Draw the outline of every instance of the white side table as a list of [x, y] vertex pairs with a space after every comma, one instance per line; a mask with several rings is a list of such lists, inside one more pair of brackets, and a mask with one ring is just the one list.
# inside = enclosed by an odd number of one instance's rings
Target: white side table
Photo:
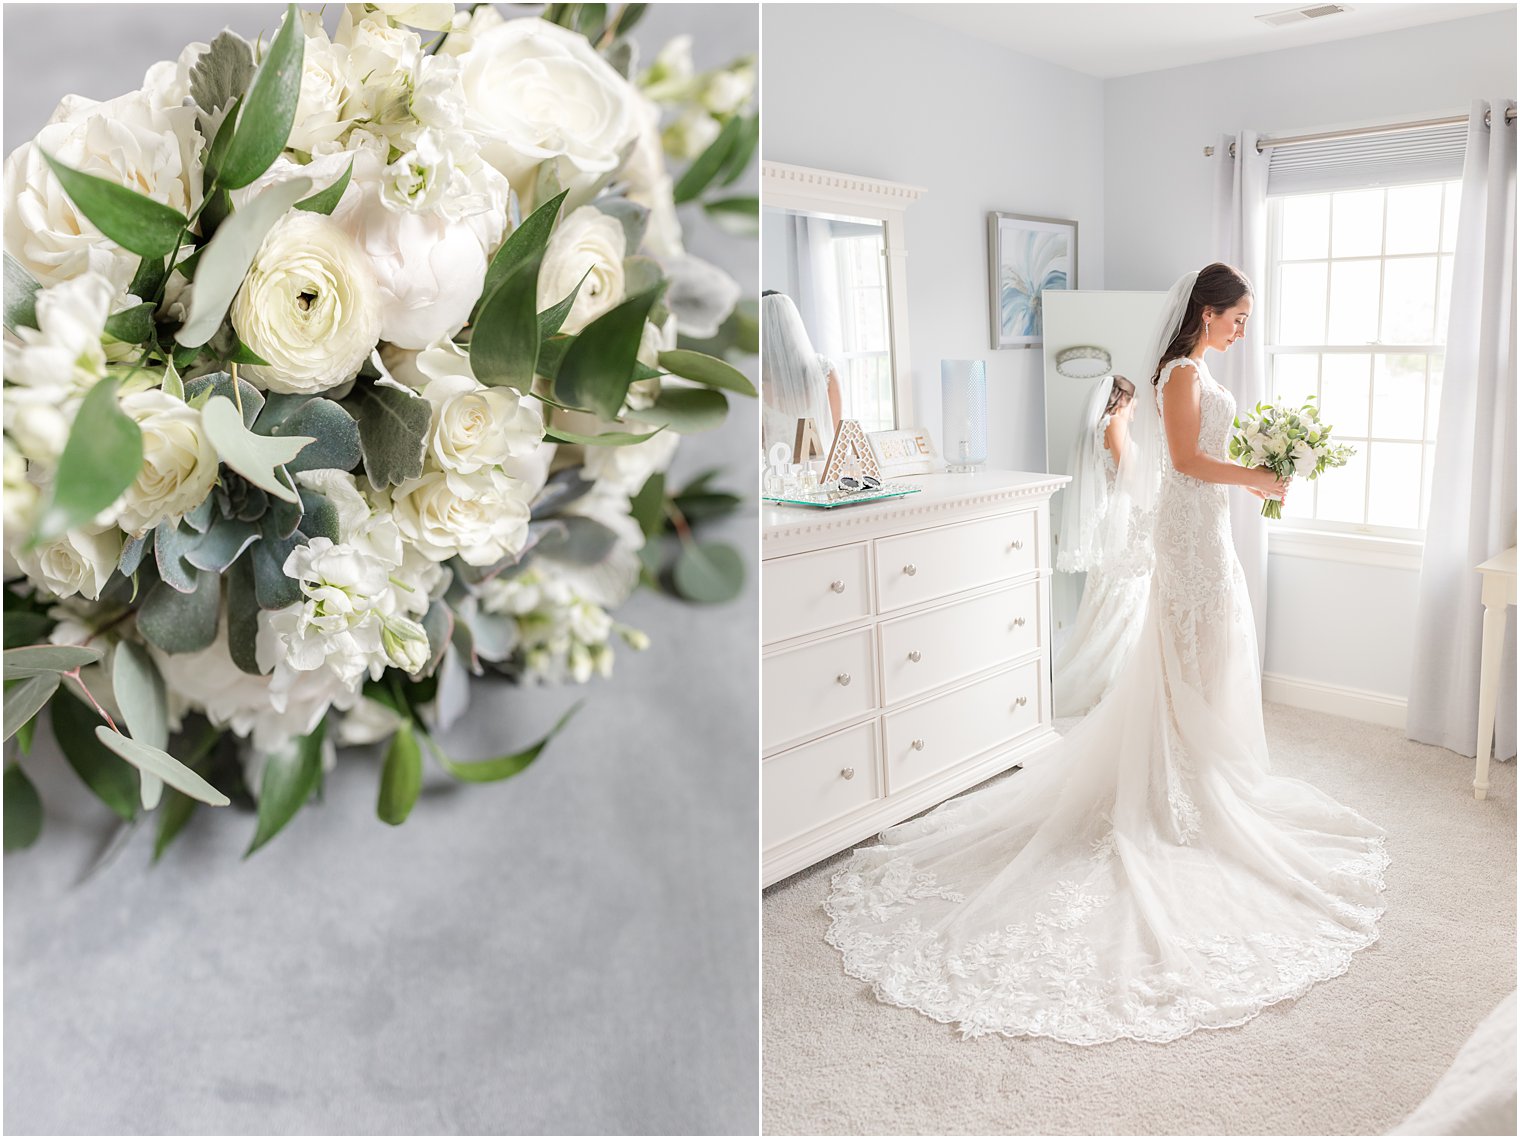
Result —
[[1475, 779], [1473, 784], [1475, 799], [1485, 800], [1488, 787], [1488, 773], [1492, 750], [1501, 661], [1508, 607], [1516, 604], [1517, 551], [1514, 546], [1475, 567], [1482, 575], [1482, 602], [1484, 606], [1481, 658], [1479, 715]]

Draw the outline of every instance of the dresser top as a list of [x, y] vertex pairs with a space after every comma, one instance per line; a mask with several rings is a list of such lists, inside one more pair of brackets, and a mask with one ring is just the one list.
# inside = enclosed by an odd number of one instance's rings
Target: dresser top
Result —
[[760, 513], [764, 554], [786, 553], [814, 545], [824, 546], [889, 532], [952, 522], [963, 516], [992, 513], [1046, 500], [1071, 480], [1067, 475], [1003, 470], [986, 470], [972, 474], [940, 473], [902, 476], [888, 480], [921, 486], [921, 493], [828, 509], [762, 502]]

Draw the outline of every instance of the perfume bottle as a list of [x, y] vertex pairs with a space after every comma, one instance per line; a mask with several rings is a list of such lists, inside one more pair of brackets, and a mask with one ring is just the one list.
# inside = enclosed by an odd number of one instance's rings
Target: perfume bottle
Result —
[[811, 462], [803, 465], [800, 479], [800, 486], [802, 493], [810, 495], [818, 493], [820, 489], [820, 481], [818, 473]]
[[779, 465], [772, 465], [766, 468], [763, 484], [764, 494], [770, 497], [779, 497], [783, 495], [785, 488], [785, 479], [784, 468]]
[[802, 493], [801, 482], [802, 463], [791, 463], [788, 469], [784, 484], [784, 495], [795, 496]]

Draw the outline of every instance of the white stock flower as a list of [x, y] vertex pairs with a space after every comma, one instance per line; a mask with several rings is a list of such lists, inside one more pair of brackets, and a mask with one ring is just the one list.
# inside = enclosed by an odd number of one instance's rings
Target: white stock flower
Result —
[[454, 23], [436, 55], [457, 57], [470, 50], [479, 35], [493, 28], [501, 26], [506, 20], [492, 4], [478, 4], [473, 9], [458, 11]]
[[532, 191], [539, 165], [552, 162], [561, 187], [571, 190], [572, 205], [584, 200], [592, 188], [618, 168], [624, 151], [636, 138], [640, 127], [639, 96], [633, 87], [579, 34], [534, 16], [511, 20], [473, 35], [471, 46], [461, 56], [461, 80], [466, 106], [465, 126], [479, 137], [483, 154], [521, 194]]
[[625, 232], [619, 220], [588, 204], [574, 210], [558, 224], [547, 243], [538, 280], [538, 306], [541, 311], [564, 299], [584, 276], [584, 280], [562, 328], [565, 333], [579, 333], [585, 325], [621, 302], [625, 293], [624, 258], [627, 252]]
[[744, 62], [732, 68], [716, 70], [709, 74], [699, 97], [702, 106], [715, 115], [728, 115], [737, 112], [756, 90], [756, 70], [750, 62]]
[[570, 583], [532, 569], [509, 579], [494, 578], [482, 584], [480, 590], [482, 611], [512, 617], [518, 634], [514, 648], [529, 679], [550, 683], [568, 679], [584, 684], [593, 675], [610, 676], [614, 654], [609, 643], [616, 625], [603, 607], [577, 593]]
[[680, 441], [680, 436], [672, 430], [662, 430], [648, 440], [627, 446], [587, 446], [584, 467], [586, 477], [608, 485], [628, 495], [636, 494], [652, 473], [666, 469], [672, 460]]
[[18, 545], [14, 550], [15, 560], [28, 579], [61, 599], [79, 594], [90, 600], [98, 599], [119, 560], [121, 551], [121, 531], [114, 525], [86, 527], [68, 531], [59, 538], [28, 550]]
[[523, 397], [508, 387], [486, 387], [473, 376], [467, 352], [445, 339], [418, 354], [413, 364], [425, 381], [419, 390], [432, 406], [429, 446], [434, 460], [441, 469], [466, 474], [501, 465], [513, 458], [529, 454], [543, 443], [544, 425], [537, 401]]
[[722, 125], [702, 107], [692, 106], [685, 109], [662, 133], [661, 137], [666, 152], [677, 159], [691, 159], [697, 157], [711, 145], [722, 131]]
[[13, 150], [4, 165], [4, 248], [46, 286], [95, 270], [105, 276], [115, 293], [124, 293], [137, 269], [140, 257], [105, 237], [70, 200], [43, 157], [44, 151], [67, 166], [127, 187], [186, 214], [200, 204], [202, 139], [194, 127], [194, 107], [156, 108], [148, 95], [139, 91], [103, 103], [68, 95], [34, 139]]
[[140, 534], [167, 520], [176, 520], [203, 502], [216, 482], [219, 459], [202, 426], [200, 411], [159, 388], [129, 394], [120, 400], [121, 409], [138, 424], [142, 436], [143, 462], [136, 477], [117, 504], [116, 523], [129, 534]]
[[7, 337], [4, 347], [4, 375], [7, 386], [4, 407], [4, 426], [28, 457], [46, 462], [56, 459], [66, 441], [73, 408], [81, 396], [106, 373], [107, 354], [101, 340], [113, 297], [112, 283], [99, 273], [90, 272], [41, 290], [36, 299], [37, 329], [18, 327], [14, 339]]
[[294, 210], [277, 223], [265, 239], [231, 307], [232, 322], [242, 342], [269, 364], [243, 367], [242, 374], [257, 386], [284, 393], [319, 393], [352, 379], [379, 339], [381, 328], [380, 295], [368, 261], [362, 257], [352, 238], [328, 217]]
[[392, 489], [393, 514], [404, 537], [425, 557], [439, 563], [457, 555], [472, 566], [488, 566], [521, 551], [526, 542], [530, 512], [524, 485], [492, 467], [468, 475], [447, 471], [426, 471], [418, 478], [407, 480]]
[[350, 90], [343, 111], [344, 117], [388, 134], [388, 128], [406, 125], [410, 120], [410, 106], [418, 66], [422, 53], [420, 37], [403, 27], [393, 26], [386, 18], [364, 13], [361, 6], [349, 5], [340, 17], [335, 42], [346, 51]]

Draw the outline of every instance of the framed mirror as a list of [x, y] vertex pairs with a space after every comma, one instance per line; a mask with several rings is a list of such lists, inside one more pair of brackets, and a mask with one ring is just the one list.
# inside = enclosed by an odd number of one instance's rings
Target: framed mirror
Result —
[[904, 212], [924, 191], [917, 187], [769, 161], [762, 164], [761, 302], [763, 433], [766, 449], [778, 442], [794, 443], [799, 417], [813, 418], [821, 447], [826, 451], [841, 419], [857, 419], [867, 432], [914, 425], [908, 344]]

